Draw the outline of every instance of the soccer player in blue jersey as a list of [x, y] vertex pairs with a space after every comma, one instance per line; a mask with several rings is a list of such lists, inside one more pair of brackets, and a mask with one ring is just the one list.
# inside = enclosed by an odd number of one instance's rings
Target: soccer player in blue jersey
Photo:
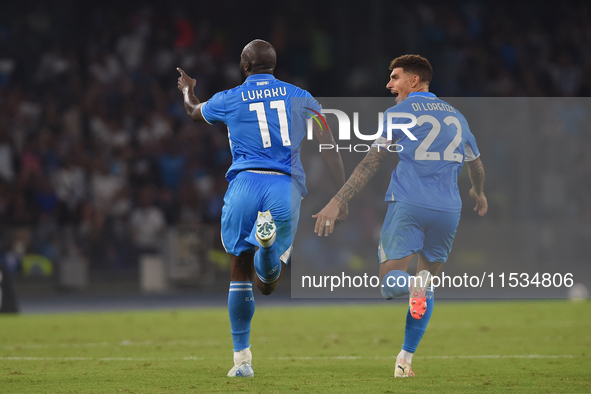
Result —
[[[344, 186], [316, 216], [315, 232], [319, 235], [332, 233], [339, 209], [364, 187], [389, 153], [388, 147], [395, 142], [399, 161], [392, 174], [385, 200], [389, 205], [382, 229], [378, 250], [380, 265], [381, 292], [385, 299], [410, 295], [404, 342], [396, 361], [395, 377], [414, 376], [411, 366], [412, 357], [425, 331], [434, 307], [434, 295], [430, 282], [433, 275], [437, 275], [449, 255], [460, 218], [461, 202], [457, 181], [464, 162], [467, 162], [472, 188], [469, 195], [477, 201], [475, 209], [481, 217], [486, 214], [488, 207], [483, 188], [485, 175], [476, 142], [463, 115], [456, 109], [428, 91], [433, 69], [427, 59], [417, 55], [406, 55], [394, 59], [390, 66], [390, 80], [386, 86], [396, 98], [397, 105], [384, 112], [384, 133], [373, 145], [366, 157], [362, 160]], [[406, 272], [414, 255], [419, 254], [416, 280]]]
[[[262, 40], [254, 40], [245, 46], [241, 54], [240, 69], [246, 79], [241, 86], [215, 94], [209, 101], [201, 103], [194, 94], [195, 81], [179, 68], [178, 88], [183, 93], [185, 109], [192, 120], [211, 124], [222, 122], [227, 125], [233, 162], [226, 175], [229, 185], [224, 201], [221, 223], [222, 242], [231, 259], [231, 273], [228, 305], [234, 348], [234, 366], [227, 374], [232, 377], [254, 377], [249, 340], [251, 320], [255, 309], [252, 284], [256, 272], [257, 286], [263, 295], [268, 295], [274, 291], [289, 260], [299, 218], [301, 200], [306, 193], [305, 175], [299, 155], [301, 143], [306, 134], [306, 120], [312, 111], [321, 112], [321, 106], [307, 91], [276, 79], [273, 75], [276, 63], [276, 52], [272, 45]], [[338, 190], [345, 184], [344, 169], [340, 154], [323, 152], [323, 158]], [[334, 144], [332, 133], [313, 124], [313, 135], [319, 143]], [[347, 206], [343, 204], [337, 219], [344, 220], [347, 212]]]

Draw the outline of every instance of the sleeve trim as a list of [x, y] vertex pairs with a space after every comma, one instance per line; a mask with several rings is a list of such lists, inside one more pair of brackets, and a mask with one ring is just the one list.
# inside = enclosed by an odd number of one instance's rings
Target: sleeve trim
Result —
[[480, 157], [480, 153], [479, 155], [475, 157], [470, 159], [469, 161], [467, 157], [465, 160], [465, 162], [472, 162], [476, 160], [476, 159]]
[[200, 109], [201, 114], [203, 118], [206, 122], [207, 123], [211, 125], [213, 125], [213, 123], [212, 123], [208, 120], [207, 119], [204, 114], [203, 111], [203, 107], [207, 102], [207, 101], [205, 102], [201, 105], [199, 109]]

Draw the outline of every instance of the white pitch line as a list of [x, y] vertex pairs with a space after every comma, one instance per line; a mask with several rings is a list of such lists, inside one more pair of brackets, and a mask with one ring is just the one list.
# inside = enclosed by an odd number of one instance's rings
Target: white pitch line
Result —
[[[0, 361], [94, 361], [186, 361], [205, 360], [205, 357], [198, 357], [188, 356], [190, 357], [170, 358], [142, 358], [122, 357], [118, 358], [110, 357], [97, 358], [83, 357], [0, 357]], [[458, 356], [419, 356], [419, 358], [430, 359], [506, 359], [510, 358], [517, 359], [547, 359], [570, 358], [576, 357], [572, 355], [460, 355]], [[351, 356], [336, 356], [316, 357], [300, 356], [298, 357], [269, 357], [268, 360], [279, 360], [283, 361], [300, 360], [357, 360], [366, 359], [385, 360], [395, 359], [396, 356], [383, 357], [377, 356], [373, 357]]]
[[419, 358], [442, 359], [452, 359], [456, 358], [463, 359], [504, 359], [509, 358], [524, 359], [528, 359], [559, 358], [574, 358], [574, 355], [473, 355], [469, 356], [460, 355], [456, 356], [419, 356]]
[[93, 343], [49, 343], [43, 344], [27, 343], [8, 345], [0, 345], [1, 349], [11, 350], [26, 349], [37, 349], [57, 347], [62, 348], [96, 347], [123, 346], [144, 346], [183, 345], [206, 346], [216, 346], [221, 343], [214, 341], [188, 340], [177, 340], [157, 342], [153, 341], [134, 341], [124, 340], [116, 343], [103, 342]]
[[[416, 357], [426, 359], [505, 359], [509, 358], [522, 359], [538, 359], [549, 358], [553, 359], [558, 358], [573, 358], [576, 356], [570, 355], [459, 355], [457, 356], [413, 356], [414, 359]], [[318, 357], [303, 356], [299, 357], [270, 357], [271, 360], [347, 360], [370, 359], [384, 360], [388, 359], [396, 359], [398, 356], [389, 356], [385, 357], [379, 356], [372, 357], [352, 356], [332, 356]]]
[[100, 358], [78, 357], [0, 357], [0, 360], [30, 361], [159, 361], [182, 360], [204, 360], [204, 357], [192, 357], [170, 358], [132, 358], [124, 357], [118, 358], [108, 357]]

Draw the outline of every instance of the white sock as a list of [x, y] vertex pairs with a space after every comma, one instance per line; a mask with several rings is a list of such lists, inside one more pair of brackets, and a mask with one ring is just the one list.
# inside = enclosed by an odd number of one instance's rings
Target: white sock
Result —
[[411, 363], [412, 361], [413, 353], [408, 352], [404, 350], [400, 350], [402, 351], [398, 354], [397, 359], [399, 359], [404, 358], [407, 363]]

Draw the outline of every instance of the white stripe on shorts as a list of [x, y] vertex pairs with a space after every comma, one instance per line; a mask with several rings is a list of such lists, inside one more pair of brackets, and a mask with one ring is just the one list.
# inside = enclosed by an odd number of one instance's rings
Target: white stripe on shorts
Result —
[[262, 174], [277, 175], [290, 175], [288, 174], [276, 171], [264, 170], [246, 170], [246, 171], [254, 173]]

